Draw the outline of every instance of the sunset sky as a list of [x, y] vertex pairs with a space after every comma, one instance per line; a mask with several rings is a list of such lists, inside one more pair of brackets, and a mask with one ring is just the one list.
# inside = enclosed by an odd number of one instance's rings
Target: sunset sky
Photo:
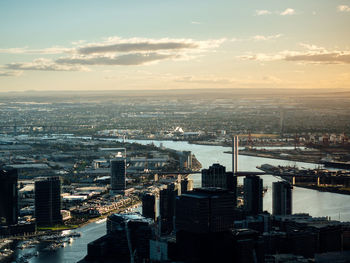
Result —
[[30, 90], [127, 90], [150, 89], [231, 88], [325, 88], [330, 89], [343, 88], [350, 89], [350, 0], [254, 0], [248, 1], [226, 0], [131, 0], [92, 1], [88, 0], [34, 1], [0, 0], [0, 92]]

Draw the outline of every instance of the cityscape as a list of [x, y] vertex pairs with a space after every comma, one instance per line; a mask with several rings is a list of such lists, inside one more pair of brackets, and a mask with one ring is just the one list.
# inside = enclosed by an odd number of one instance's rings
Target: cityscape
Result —
[[219, 0], [140, 1], [65, 1], [19, 0], [0, 3], [0, 141], [0, 262], [9, 263], [171, 263], [229, 262], [246, 263], [350, 263], [350, 103], [349, 44], [350, 4], [346, 1], [257, 1], [243, 2]]
[[[1, 114], [12, 116], [16, 124], [4, 125], [0, 136], [1, 186], [1, 260], [5, 262], [46, 262], [49, 258], [55, 262], [293, 262], [328, 262], [330, 257], [347, 261], [350, 242], [350, 224], [349, 189], [350, 185], [349, 154], [350, 142], [345, 131], [339, 134], [336, 128], [325, 133], [317, 127], [307, 131], [290, 132], [281, 114], [275, 114], [275, 128], [266, 134], [247, 125], [246, 130], [236, 130], [232, 127], [218, 130], [208, 129], [198, 124], [189, 130], [184, 120], [192, 114], [183, 111], [179, 122], [163, 126], [162, 130], [145, 130], [145, 126], [158, 118], [151, 113], [139, 118], [124, 116], [124, 112], [118, 112], [126, 122], [116, 130], [105, 125], [103, 119], [106, 115], [101, 112], [95, 125], [83, 123], [76, 111], [76, 119], [59, 127], [61, 115], [57, 110], [65, 111], [71, 98], [62, 96], [60, 103], [50, 102], [53, 98], [30, 97], [14, 97], [10, 100], [22, 105], [13, 108], [3, 99]], [[144, 106], [123, 105], [123, 111], [134, 114], [131, 108]], [[169, 103], [167, 98], [158, 99], [158, 105]], [[182, 108], [185, 104], [174, 102], [174, 108]], [[239, 108], [243, 113], [249, 106]], [[92, 108], [100, 108], [94, 101]], [[187, 105], [189, 111], [196, 106]], [[278, 109], [272, 102], [269, 107]], [[19, 108], [25, 110], [15, 115]]]

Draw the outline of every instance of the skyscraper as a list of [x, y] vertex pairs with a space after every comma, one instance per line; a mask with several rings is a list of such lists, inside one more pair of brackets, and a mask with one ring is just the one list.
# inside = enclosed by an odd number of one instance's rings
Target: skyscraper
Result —
[[176, 196], [181, 195], [181, 187], [178, 183], [173, 183], [169, 185], [168, 184], [167, 188], [161, 190], [159, 194], [160, 194], [160, 201], [159, 205], [160, 209], [161, 229], [162, 234], [163, 233], [170, 233], [173, 229], [175, 210]]
[[62, 221], [61, 208], [61, 183], [60, 178], [55, 176], [56, 177], [40, 177], [36, 179], [35, 184], [35, 213], [36, 221], [37, 225], [51, 225], [63, 222]]
[[290, 183], [283, 181], [279, 181], [281, 182], [274, 182], [273, 185], [273, 195], [272, 199], [273, 203], [273, 215], [288, 215], [292, 214], [292, 187]]
[[226, 172], [226, 167], [221, 165], [217, 163], [209, 167], [209, 169], [202, 169], [202, 187], [217, 187], [228, 190], [234, 193], [234, 203], [236, 206], [236, 195], [237, 181], [237, 177], [231, 172]]
[[262, 212], [263, 210], [263, 180], [258, 176], [253, 175], [245, 177], [244, 180], [244, 208], [247, 213], [251, 214], [256, 215]]
[[115, 159], [111, 160], [110, 164], [111, 170], [111, 190], [113, 193], [116, 192], [121, 192], [125, 190], [126, 188], [126, 160], [124, 156], [118, 155]]
[[154, 194], [150, 193], [145, 193], [142, 197], [142, 215], [147, 218], [152, 218], [150, 219], [156, 220], [157, 208], [157, 198]]
[[13, 169], [9, 170], [4, 170], [0, 169], [0, 225], [9, 225], [16, 224], [18, 219], [18, 198], [17, 181], [18, 179], [17, 170]]
[[233, 197], [233, 193], [219, 188], [198, 188], [184, 194], [176, 198], [176, 229], [194, 233], [222, 232], [234, 227], [233, 226], [234, 222], [234, 211], [235, 207], [232, 201]]
[[202, 169], [202, 187], [215, 187], [226, 188], [226, 179], [227, 181], [226, 174], [226, 168], [218, 163], [215, 163], [207, 169]]
[[221, 165], [217, 163], [209, 167], [209, 169], [202, 169], [202, 187], [218, 187], [224, 189], [233, 190], [229, 188], [232, 188], [234, 183], [233, 182], [234, 178], [233, 173], [229, 172], [226, 172], [226, 167]]

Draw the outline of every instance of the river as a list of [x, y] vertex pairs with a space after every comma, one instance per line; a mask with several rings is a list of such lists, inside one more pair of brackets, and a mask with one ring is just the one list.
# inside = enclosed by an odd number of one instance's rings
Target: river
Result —
[[[308, 213], [314, 217], [328, 216], [335, 220], [350, 221], [350, 195], [343, 195], [334, 193], [320, 192], [313, 190], [296, 187], [293, 188], [293, 213]], [[60, 248], [54, 251], [44, 251], [41, 243], [34, 248], [29, 250], [17, 250], [15, 253], [16, 260], [25, 253], [39, 251], [39, 256], [31, 258], [28, 262], [35, 263], [44, 263], [48, 262], [53, 263], [67, 263], [76, 262], [83, 258], [87, 252], [87, 244], [92, 241], [104, 235], [106, 231], [106, 226], [105, 221], [100, 221], [85, 226], [76, 230], [77, 232], [81, 233], [81, 237], [76, 239], [70, 244], [63, 248]], [[223, 152], [230, 151], [230, 147], [199, 145], [190, 144], [183, 141], [162, 141], [140, 140], [130, 140], [127, 142], [136, 142], [142, 144], [154, 143], [157, 147], [161, 145], [164, 147], [181, 151], [191, 151], [201, 163], [203, 168], [207, 168], [214, 163], [219, 163], [227, 167], [228, 172], [231, 168], [231, 155]], [[260, 171], [255, 167], [266, 163], [273, 165], [295, 165], [299, 167], [314, 168], [318, 165], [309, 163], [297, 162], [273, 159], [248, 156], [239, 156], [238, 163], [238, 170], [243, 171]], [[269, 189], [264, 195], [263, 206], [264, 210], [271, 212], [272, 208], [272, 183], [280, 179], [270, 175], [263, 175], [263, 185]], [[192, 177], [195, 187], [199, 187], [201, 183], [201, 174], [194, 174]], [[242, 177], [238, 183], [242, 183]]]

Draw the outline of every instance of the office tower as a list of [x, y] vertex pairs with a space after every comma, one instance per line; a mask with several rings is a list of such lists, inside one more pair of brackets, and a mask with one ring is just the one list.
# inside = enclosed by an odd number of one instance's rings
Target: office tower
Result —
[[177, 197], [176, 210], [176, 243], [178, 247], [178, 261], [182, 262], [253, 262], [254, 258], [258, 258], [257, 262], [263, 262], [260, 255], [256, 249], [256, 242], [258, 238], [258, 232], [248, 229], [240, 230], [234, 230], [235, 208], [232, 202], [233, 194], [232, 192], [218, 188], [199, 188]]
[[193, 180], [186, 178], [185, 179], [181, 181], [181, 194], [185, 193], [189, 191], [192, 191], [193, 189]]
[[149, 262], [150, 254], [150, 240], [154, 238], [154, 233], [151, 226], [152, 222], [138, 214], [113, 214], [107, 218], [106, 227], [107, 225], [107, 234], [88, 244], [88, 262], [136, 262], [134, 263]]
[[142, 197], [142, 215], [147, 218], [152, 218], [150, 219], [156, 220], [157, 210], [157, 197], [153, 194], [149, 193], [145, 193]]
[[245, 211], [249, 214], [256, 215], [262, 212], [263, 210], [263, 180], [258, 176], [247, 176], [244, 180], [244, 207]]
[[202, 169], [202, 187], [215, 187], [226, 188], [226, 181], [227, 179], [226, 174], [226, 170], [225, 166], [223, 166], [217, 163], [215, 163], [207, 169]]
[[160, 209], [160, 214], [161, 232], [164, 233], [169, 233], [173, 230], [174, 220], [175, 210], [176, 196], [182, 195], [181, 194], [181, 187], [178, 183], [173, 183], [169, 185], [168, 184], [167, 188], [161, 190], [160, 193], [160, 205], [159, 203]]
[[292, 186], [288, 182], [282, 181], [280, 182], [274, 182], [273, 185], [273, 195], [272, 199], [273, 203], [273, 215], [288, 215], [292, 214]]
[[226, 167], [221, 165], [217, 163], [209, 167], [209, 169], [202, 169], [202, 187], [217, 187], [230, 190], [234, 190], [231, 188], [234, 187], [234, 177], [232, 172], [226, 172]]
[[10, 225], [17, 224], [18, 216], [18, 198], [17, 181], [18, 179], [17, 170], [13, 169], [9, 170], [4, 170], [0, 169], [0, 225]]
[[35, 184], [35, 213], [36, 221], [37, 225], [51, 225], [63, 222], [62, 221], [61, 208], [61, 183], [60, 178], [55, 176], [56, 177], [40, 177], [36, 179]]
[[234, 223], [234, 204], [232, 201], [233, 197], [233, 193], [219, 188], [197, 188], [192, 191], [181, 195], [176, 198], [176, 229], [195, 233], [222, 232], [232, 228]]
[[112, 193], [116, 193], [124, 191], [126, 188], [126, 159], [120, 155], [118, 155], [115, 159], [111, 160], [110, 164], [111, 170], [111, 189]]
[[236, 195], [237, 181], [237, 177], [231, 172], [226, 172], [226, 167], [219, 164], [213, 164], [213, 165], [208, 168], [210, 169], [202, 169], [202, 187], [218, 187], [224, 189], [226, 189], [234, 193], [234, 203], [236, 206]]

